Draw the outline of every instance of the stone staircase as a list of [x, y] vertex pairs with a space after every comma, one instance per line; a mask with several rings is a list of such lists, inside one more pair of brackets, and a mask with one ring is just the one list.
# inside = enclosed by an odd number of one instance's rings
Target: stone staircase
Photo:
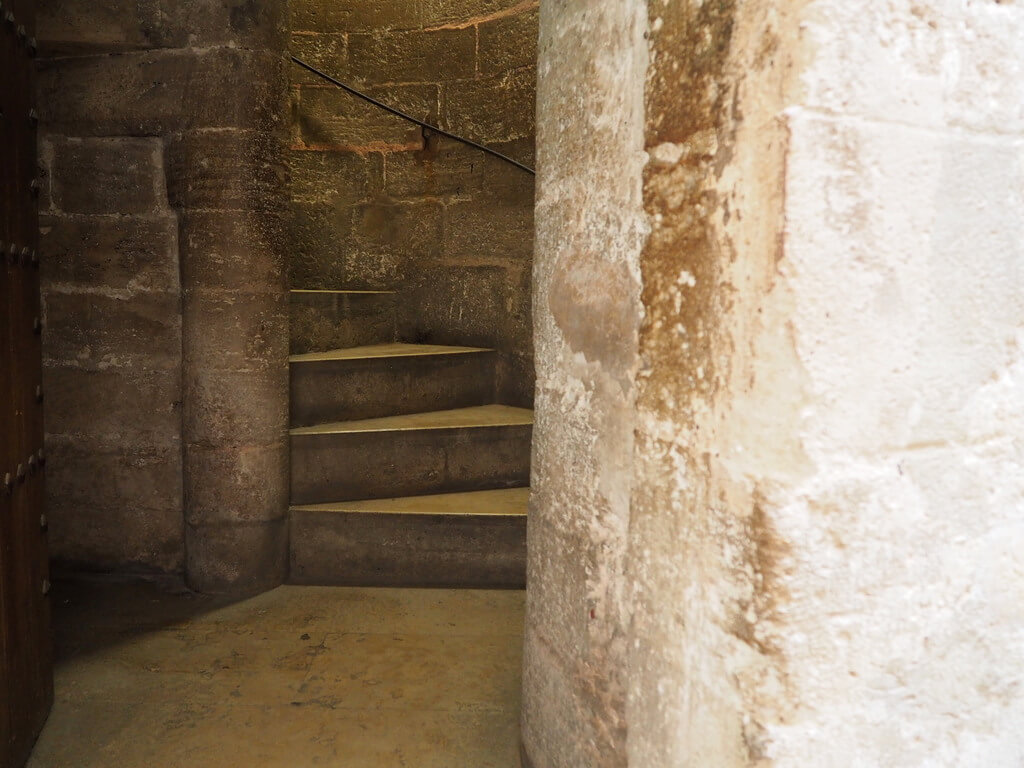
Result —
[[292, 350], [291, 365], [291, 489], [290, 580], [296, 584], [410, 586], [523, 587], [525, 582], [525, 533], [533, 411], [494, 403], [495, 352], [487, 349], [396, 342], [396, 296], [391, 292], [293, 291], [291, 295]]

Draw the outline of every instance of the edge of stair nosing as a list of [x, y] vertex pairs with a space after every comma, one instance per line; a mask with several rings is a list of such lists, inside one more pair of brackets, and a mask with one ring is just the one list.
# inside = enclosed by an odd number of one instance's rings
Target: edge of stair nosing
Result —
[[[408, 517], [495, 518], [525, 518], [528, 514], [531, 490], [529, 485], [501, 487], [472, 491], [372, 499], [346, 499], [308, 504], [289, 504], [289, 513], [376, 515]], [[498, 507], [500, 511], [482, 511]]]
[[528, 511], [516, 512], [457, 512], [374, 509], [362, 509], [342, 508], [334, 509], [326, 508], [333, 505], [319, 504], [311, 504], [309, 505], [292, 505], [288, 508], [290, 513], [344, 514], [359, 515], [374, 515], [400, 517], [451, 518], [461, 519], [480, 518], [509, 518], [516, 519], [528, 517]]
[[[322, 357], [335, 352], [357, 349], [362, 347], [342, 348], [320, 352], [299, 353], [289, 356], [289, 364], [301, 365], [306, 364], [332, 362], [343, 362], [382, 359], [394, 359], [430, 357], [458, 356], [470, 354], [492, 353], [496, 351], [491, 348], [465, 347], [452, 346], [441, 349], [405, 352], [394, 354], [381, 353], [356, 356], [332, 357]], [[310, 357], [319, 356], [315, 359]]]
[[480, 429], [522, 427], [533, 427], [533, 421], [525, 422], [518, 422], [479, 424], [465, 424], [451, 425], [355, 429], [312, 431], [317, 425], [289, 428], [290, 437], [304, 437], [363, 434], [379, 434], [403, 432], [438, 432], [462, 429]]
[[289, 289], [289, 294], [325, 294], [348, 295], [394, 295], [398, 292], [391, 290], [359, 290], [337, 289]]
[[[289, 437], [303, 437], [358, 434], [379, 434], [399, 432], [436, 432], [463, 429], [475, 429], [521, 427], [533, 427], [534, 423], [533, 411], [529, 409], [521, 409], [529, 411], [529, 419], [524, 418], [515, 419], [510, 416], [494, 423], [480, 423], [376, 427], [330, 430], [328, 427], [363, 421], [374, 421], [393, 417], [381, 417], [365, 420], [361, 419], [337, 421], [299, 427], [289, 428]], [[429, 411], [420, 413], [404, 414], [404, 416], [422, 416], [431, 413], [446, 413], [450, 411]]]

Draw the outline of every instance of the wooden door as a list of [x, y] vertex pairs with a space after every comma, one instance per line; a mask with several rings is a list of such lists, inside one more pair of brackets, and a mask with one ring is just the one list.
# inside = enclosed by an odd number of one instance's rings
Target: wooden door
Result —
[[32, 86], [34, 43], [34, 0], [0, 0], [0, 258], [0, 506], [0, 768], [16, 768], [24, 763], [52, 705], [52, 646], [50, 637], [48, 596], [49, 590], [43, 484], [44, 471], [41, 363], [41, 320], [38, 245], [36, 125]]

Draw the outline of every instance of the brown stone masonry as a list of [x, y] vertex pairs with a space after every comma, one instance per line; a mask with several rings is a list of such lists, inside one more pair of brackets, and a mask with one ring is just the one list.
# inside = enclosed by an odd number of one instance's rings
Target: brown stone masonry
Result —
[[52, 394], [46, 432], [55, 461], [49, 489], [55, 557], [73, 567], [185, 572], [192, 587], [210, 591], [250, 591], [281, 582], [286, 568], [284, 522], [287, 509], [287, 311], [283, 255], [285, 170], [282, 160], [287, 109], [283, 57], [286, 42], [284, 2], [174, 0], [158, 4], [102, 0], [45, 0], [39, 4], [42, 201], [46, 373]]
[[[360, 101], [297, 67], [291, 70], [293, 109], [291, 166], [293, 222], [290, 284], [295, 288], [389, 289], [400, 292], [399, 334], [404, 340], [495, 347], [499, 352], [497, 395], [506, 402], [528, 406], [533, 394], [530, 304], [533, 234], [533, 177], [475, 150], [436, 136]], [[533, 165], [537, 1], [491, 0], [418, 3], [403, 0], [372, 4], [299, 0], [292, 3], [292, 52], [301, 59], [397, 108]]]

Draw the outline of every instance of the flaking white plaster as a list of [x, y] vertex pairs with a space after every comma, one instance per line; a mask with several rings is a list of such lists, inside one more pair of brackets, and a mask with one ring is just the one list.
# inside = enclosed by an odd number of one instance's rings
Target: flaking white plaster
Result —
[[787, 117], [792, 137], [787, 166], [785, 257], [779, 269], [788, 291], [798, 298], [788, 319], [805, 379], [800, 421], [794, 427], [813, 471], [802, 477], [749, 472], [772, 489], [768, 497], [772, 526], [789, 551], [778, 587], [786, 594], [767, 630], [783, 656], [793, 710], [788, 720], [768, 726], [768, 755], [780, 765], [863, 766], [1012, 766], [1024, 763], [1024, 658], [1024, 563], [1018, 555], [1024, 539], [1024, 387], [1019, 343], [1024, 326], [1024, 156], [1021, 142], [997, 135], [968, 135], [792, 110]]
[[[541, 53], [540, 154], [551, 162], [538, 199], [537, 302], [544, 308], [564, 263], [608, 244], [601, 257], [577, 259], [567, 283], [586, 286], [580, 311], [604, 311], [587, 300], [617, 259], [635, 276], [640, 244], [684, 242], [692, 250], [659, 251], [643, 296], [642, 350], [671, 352], [694, 367], [676, 370], [657, 357], [616, 365], [573, 337], [574, 317], [537, 312], [539, 383], [526, 657], [525, 742], [537, 768], [625, 765], [643, 768], [1024, 766], [1024, 289], [1024, 4], [1007, 0], [793, 0], [736, 0], [725, 64], [700, 87], [723, 93], [715, 128], [651, 144], [643, 194], [648, 219], [639, 223], [636, 196], [643, 165], [613, 142], [637, 140], [636, 123], [616, 137], [616, 120], [636, 114], [637, 58], [612, 89], [608, 61], [575, 67], [551, 47]], [[550, 46], [607, 43], [587, 4], [548, 5], [541, 10]], [[688, 0], [653, 2], [651, 32], [683, 40], [705, 4]], [[677, 106], [693, 95], [682, 81], [647, 102], [647, 122], [688, 117]], [[573, 108], [601, 130], [592, 146], [564, 112], [555, 137], [544, 111]], [[604, 20], [640, 15], [639, 2], [601, 5]], [[600, 727], [622, 716], [625, 739], [601, 741]], [[700, 269], [698, 247], [716, 255], [717, 270]], [[625, 687], [625, 708], [606, 690]]]
[[[1021, 347], [1024, 321], [1024, 10], [1019, 4], [987, 2], [814, 2], [806, 9], [803, 96], [783, 113], [790, 139], [786, 163], [784, 243], [776, 282], [762, 310], [767, 324], [786, 325], [801, 386], [767, 400], [736, 401], [729, 419], [779, 407], [798, 395], [800, 412], [791, 429], [806, 462], [788, 465], [770, 457], [771, 432], [747, 435], [742, 453], [734, 442], [728, 469], [733, 481], [759, 490], [771, 529], [786, 550], [776, 576], [777, 604], [759, 630], [777, 652], [784, 707], [774, 713], [756, 696], [745, 703], [761, 726], [764, 759], [777, 766], [1015, 766], [1024, 764], [1024, 559], [1024, 368]], [[753, 353], [758, 376], [771, 376], [779, 348], [771, 340]]]

